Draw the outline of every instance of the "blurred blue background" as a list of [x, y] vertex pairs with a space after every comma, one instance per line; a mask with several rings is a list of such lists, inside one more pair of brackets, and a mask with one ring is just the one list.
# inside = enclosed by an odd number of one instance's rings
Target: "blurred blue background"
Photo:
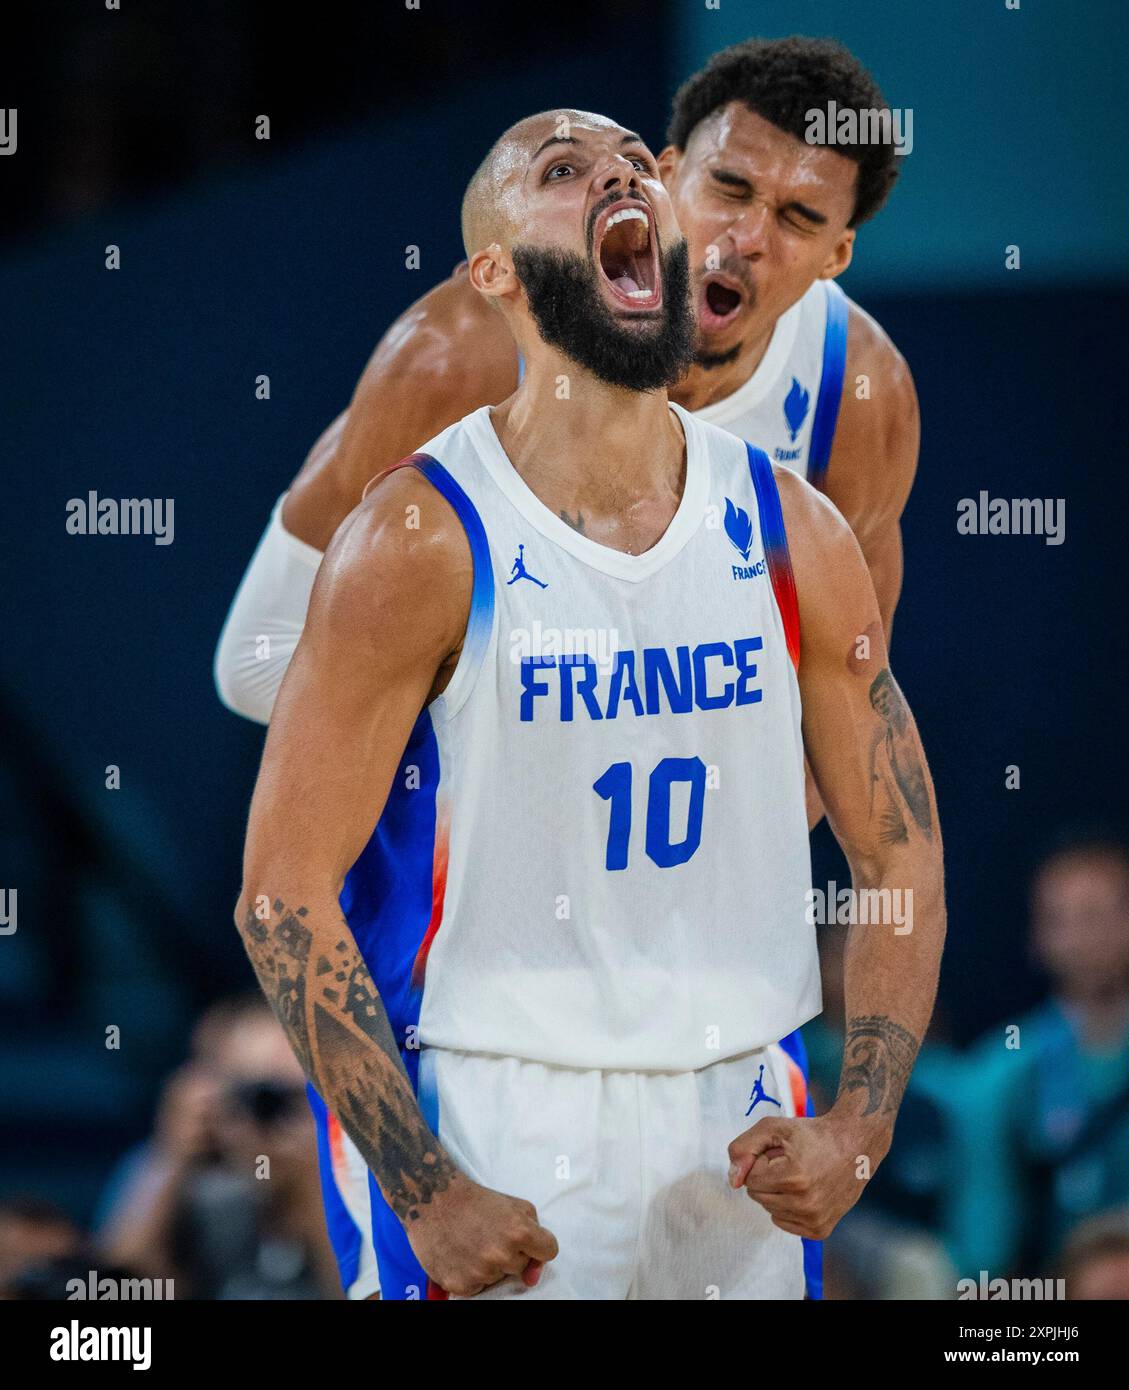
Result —
[[[1046, 991], [1025, 946], [1029, 875], [1047, 838], [1073, 818], [1125, 818], [1124, 449], [1120, 410], [1128, 251], [1117, 65], [1125, 50], [1123, 4], [962, 0], [924, 6], [876, 0], [701, 4], [615, 0], [533, 17], [522, 4], [425, 4], [422, 10], [348, 5], [313, 38], [260, 6], [192, 6], [192, 16], [74, 15], [28, 42], [17, 156], [0, 161], [0, 186], [10, 179], [0, 280], [5, 487], [0, 522], [8, 603], [0, 656], [0, 877], [19, 890], [19, 932], [0, 941], [0, 1088], [7, 1119], [0, 1188], [41, 1190], [85, 1220], [116, 1156], [146, 1132], [159, 1080], [183, 1054], [189, 1023], [207, 1001], [253, 984], [232, 921], [245, 815], [263, 734], [221, 708], [211, 682], [212, 651], [234, 589], [273, 504], [320, 431], [341, 408], [386, 324], [459, 260], [458, 200], [488, 143], [515, 117], [558, 104], [604, 110], [660, 145], [673, 89], [716, 49], [747, 35], [833, 34], [873, 69], [890, 104], [914, 109], [914, 146], [888, 208], [863, 230], [844, 287], [878, 318], [911, 363], [924, 428], [919, 476], [905, 516], [906, 578], [893, 655], [932, 762], [948, 853], [950, 928], [938, 1028], [958, 1046], [1019, 1015]], [[67, 535], [64, 504], [94, 489], [102, 496], [175, 498], [175, 544]], [[984, 489], [993, 496], [1066, 498], [1066, 543], [957, 535], [957, 502]], [[846, 877], [824, 835], [818, 844], [816, 881]], [[252, 138], [258, 113], [272, 115], [271, 141]], [[122, 1027], [121, 1052], [106, 1054], [104, 1029]], [[1022, 270], [1004, 270], [1004, 246], [1020, 246]], [[103, 268], [109, 244], [121, 247], [121, 270]], [[254, 399], [258, 374], [270, 375], [270, 401]], [[1006, 766], [1020, 767], [1021, 788], [1005, 790]], [[405, 270], [406, 246], [420, 247], [420, 269]], [[120, 790], [105, 787], [109, 764], [121, 767]]]

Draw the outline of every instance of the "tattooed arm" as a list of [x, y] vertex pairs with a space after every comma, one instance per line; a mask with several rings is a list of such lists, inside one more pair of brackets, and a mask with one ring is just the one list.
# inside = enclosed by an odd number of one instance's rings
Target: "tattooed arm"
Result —
[[846, 1038], [839, 1092], [831, 1111], [817, 1119], [764, 1121], [738, 1140], [736, 1175], [784, 1228], [804, 1236], [825, 1237], [857, 1198], [890, 1147], [896, 1114], [933, 1008], [945, 929], [941, 842], [931, 781], [912, 715], [890, 671], [878, 605], [859, 545], [838, 512], [801, 479], [776, 471], [799, 598], [801, 641], [800, 676], [805, 750], [831, 826], [850, 864], [858, 922], [849, 928], [845, 949]]
[[526, 1267], [555, 1255], [555, 1244], [529, 1204], [483, 1188], [460, 1173], [420, 1113], [383, 1003], [339, 906], [340, 887], [378, 820], [409, 735], [423, 705], [441, 691], [451, 674], [466, 627], [473, 573], [466, 537], [448, 504], [413, 470], [402, 470], [383, 481], [344, 523], [318, 572], [305, 628], [275, 705], [251, 809], [237, 922], [256, 974], [309, 1078], [359, 1148], [429, 1275], [450, 1292], [472, 1293], [508, 1274], [536, 1275]]

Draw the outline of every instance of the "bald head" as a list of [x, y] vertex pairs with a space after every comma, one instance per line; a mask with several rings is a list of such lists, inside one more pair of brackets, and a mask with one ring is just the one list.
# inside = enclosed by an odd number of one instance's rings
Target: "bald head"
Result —
[[529, 116], [514, 124], [499, 137], [480, 164], [469, 182], [462, 202], [461, 223], [464, 247], [467, 257], [495, 241], [508, 245], [520, 214], [520, 189], [531, 162], [542, 148], [557, 143], [563, 152], [576, 142], [572, 126], [605, 131], [622, 131], [625, 139], [639, 139], [610, 119], [598, 114], [569, 109], [558, 109]]
[[496, 141], [470, 181], [463, 203], [462, 226], [470, 285], [504, 316], [526, 362], [539, 355], [540, 369], [555, 372], [561, 355], [608, 385], [635, 392], [656, 390], [678, 380], [692, 359], [693, 333], [687, 250], [656, 160], [639, 136], [601, 115], [567, 109], [539, 113], [514, 124]]

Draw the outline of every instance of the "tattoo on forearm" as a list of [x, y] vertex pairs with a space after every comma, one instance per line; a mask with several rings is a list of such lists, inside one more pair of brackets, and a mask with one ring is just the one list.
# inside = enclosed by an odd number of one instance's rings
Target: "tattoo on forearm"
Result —
[[[871, 704], [884, 725], [884, 744], [894, 782], [914, 822], [927, 838], [932, 838], [933, 829], [926, 774], [915, 729], [910, 718], [907, 705], [888, 668], [884, 668], [871, 684], [869, 695]], [[892, 843], [908, 838], [907, 826], [899, 806], [893, 802], [891, 808], [883, 813], [882, 840]]]
[[569, 515], [567, 511], [562, 509], [559, 513], [560, 517], [573, 529], [582, 534], [586, 534], [585, 529], [585, 524], [583, 516], [579, 509], [576, 514], [575, 519]]
[[898, 1108], [917, 1054], [919, 1043], [908, 1030], [883, 1015], [853, 1017], [849, 1022], [844, 1047], [844, 1057], [838, 1095], [861, 1090], [866, 1091], [866, 1102], [862, 1115], [893, 1114]]
[[262, 922], [250, 908], [243, 924], [243, 938], [255, 972], [306, 1073], [358, 1147], [398, 1217], [415, 1220], [420, 1208], [448, 1186], [456, 1170], [419, 1111], [385, 1008], [355, 942], [347, 934], [337, 941], [330, 955], [315, 952], [313, 932], [306, 923], [307, 908], [292, 910], [276, 899], [270, 921]]

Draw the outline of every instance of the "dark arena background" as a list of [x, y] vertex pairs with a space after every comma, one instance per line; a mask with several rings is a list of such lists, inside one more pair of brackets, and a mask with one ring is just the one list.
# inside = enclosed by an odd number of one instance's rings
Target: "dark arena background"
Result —
[[[0, 662], [0, 1098], [0, 1295], [57, 1297], [76, 1269], [175, 1278], [177, 1299], [340, 1299], [323, 1236], [309, 1120], [245, 997], [256, 985], [231, 917], [263, 730], [222, 707], [212, 680], [213, 651], [234, 591], [274, 503], [353, 387], [385, 327], [462, 258], [457, 210], [467, 180], [493, 138], [523, 114], [556, 106], [604, 111], [661, 149], [672, 93], [711, 53], [743, 38], [800, 33], [838, 38], [874, 73], [890, 106], [913, 111], [913, 143], [887, 208], [862, 229], [842, 287], [883, 325], [912, 367], [923, 418], [920, 465], [904, 518], [905, 580], [891, 650], [932, 766], [945, 840], [949, 929], [938, 1003], [885, 1165], [827, 1243], [826, 1300], [959, 1300], [966, 1280], [1065, 1279], [1068, 1300], [1129, 1298], [1129, 867], [1126, 751], [1124, 341], [1129, 273], [1122, 103], [1127, 17], [1121, 0], [775, 0], [573, 0], [560, 10], [519, 0], [359, 0], [318, 5], [80, 1], [7, 7], [0, 65], [0, 103], [16, 136], [0, 160], [4, 615]], [[74, 535], [65, 528], [68, 500], [174, 498], [175, 537]], [[840, 928], [821, 927], [826, 1014], [805, 1028], [817, 1109], [833, 1100], [841, 1046]], [[960, 502], [982, 497], [1054, 500], [1066, 522], [1062, 536], [961, 533]], [[276, 1143], [286, 1195], [269, 1231], [245, 1165]], [[826, 826], [814, 834], [813, 883], [850, 883]]]

